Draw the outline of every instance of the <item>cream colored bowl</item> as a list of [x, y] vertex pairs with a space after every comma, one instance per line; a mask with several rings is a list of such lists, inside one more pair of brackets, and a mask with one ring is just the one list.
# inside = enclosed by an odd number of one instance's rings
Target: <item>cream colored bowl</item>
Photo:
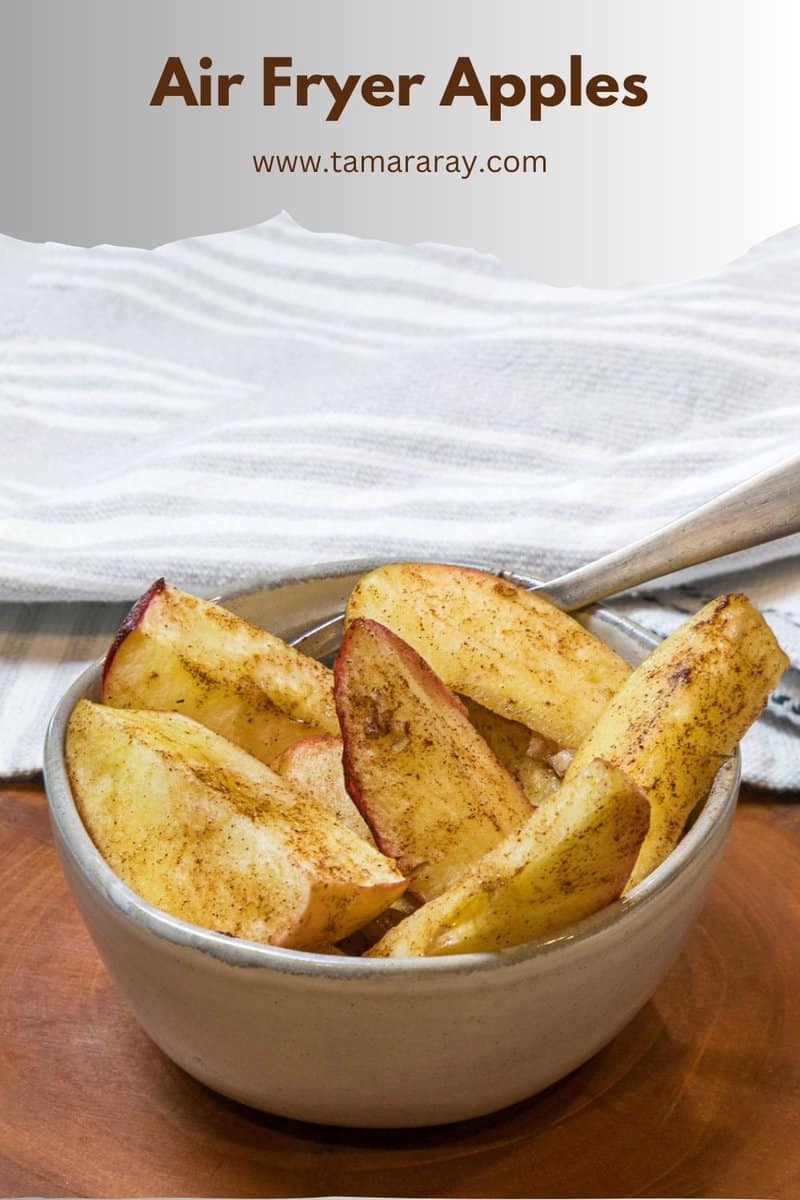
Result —
[[[336, 958], [254, 944], [193, 927], [144, 903], [110, 871], [85, 831], [72, 799], [63, 753], [66, 720], [79, 697], [99, 697], [100, 664], [85, 671], [58, 703], [45, 743], [45, 778], [56, 842], [69, 885], [100, 954], [144, 1030], [167, 1055], [197, 1079], [232, 1098], [285, 1117], [349, 1126], [416, 1126], [448, 1122], [488, 1113], [536, 1093], [583, 1063], [613, 1038], [648, 1000], [677, 955], [710, 885], [732, 819], [740, 781], [738, 757], [726, 764], [675, 852], [625, 899], [555, 937], [496, 953], [410, 960]], [[343, 563], [269, 581], [228, 601], [231, 608], [286, 638], [341, 610], [354, 581], [372, 563]], [[654, 643], [649, 634], [600, 608], [587, 615], [585, 624], [633, 663], [641, 659]]]

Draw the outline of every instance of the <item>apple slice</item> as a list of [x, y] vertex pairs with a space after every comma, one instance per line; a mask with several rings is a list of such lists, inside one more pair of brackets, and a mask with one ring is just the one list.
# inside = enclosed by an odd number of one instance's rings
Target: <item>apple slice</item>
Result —
[[526, 756], [531, 736], [530, 730], [526, 726], [498, 715], [466, 696], [460, 696], [471, 722], [484, 739], [496, 757], [511, 774], [516, 775], [519, 767]]
[[341, 738], [326, 735], [305, 738], [286, 749], [272, 765], [275, 772], [282, 777], [289, 786], [303, 794], [309, 796], [333, 815], [337, 821], [347, 826], [350, 830], [374, 844], [370, 829], [346, 790], [343, 769], [343, 743]]
[[560, 778], [547, 760], [558, 752], [558, 747], [517, 722], [511, 721], [494, 713], [467, 697], [460, 696], [470, 720], [499, 761], [520, 784], [531, 804], [535, 807], [557, 791], [560, 785]]
[[339, 948], [348, 956], [361, 957], [392, 929], [420, 907], [419, 901], [414, 900], [408, 890], [377, 917], [360, 928], [351, 936], [339, 943]]
[[714, 599], [663, 641], [629, 678], [576, 753], [566, 773], [564, 786], [598, 756], [620, 767], [647, 795], [652, 807], [651, 827], [630, 880], [631, 888], [653, 870], [674, 848], [695, 805], [707, 795], [718, 769], [765, 706], [770, 690], [790, 663], [764, 619], [745, 596], [733, 594]]
[[463, 706], [412, 648], [376, 621], [359, 619], [348, 625], [335, 666], [335, 695], [344, 743], [344, 768], [346, 787], [368, 823], [379, 848], [396, 860], [418, 898], [426, 900], [445, 890], [463, 871], [527, 818], [533, 810], [518, 783], [506, 771], [471, 724]]
[[377, 569], [364, 576], [352, 591], [346, 614], [347, 623], [361, 617], [377, 620], [397, 633], [423, 656], [447, 687], [470, 698], [495, 713], [522, 724], [563, 747], [574, 748], [582, 742], [631, 671], [627, 664], [602, 642], [538, 594], [526, 590], [501, 577], [468, 568], [435, 564], [395, 563]]
[[216, 604], [189, 595], [166, 585], [162, 578], [144, 594], [123, 623], [107, 655], [103, 672], [102, 695], [104, 702], [115, 707], [175, 711], [191, 717], [268, 763], [290, 744], [310, 734], [339, 732], [332, 692], [332, 673], [323, 665], [293, 649], [273, 635], [255, 627]]
[[295, 792], [262, 763], [198, 723], [174, 713], [115, 709], [81, 700], [70, 717], [66, 741], [66, 760], [75, 800], [87, 830], [113, 871], [147, 902], [191, 923], [242, 938], [296, 948], [311, 948], [339, 941], [379, 914], [405, 890], [405, 882], [394, 863], [333, 819], [325, 809]]
[[[346, 790], [343, 769], [343, 743], [341, 738], [319, 736], [305, 739], [289, 747], [273, 764], [273, 769], [294, 789], [309, 796], [327, 810], [341, 823], [374, 846], [375, 842], [369, 827]], [[348, 954], [360, 955], [419, 905], [405, 892], [378, 916], [357, 930], [346, 942], [343, 948]]]
[[547, 762], [528, 757], [522, 761], [517, 770], [516, 776], [530, 802], [536, 807], [547, 801], [559, 791], [561, 784], [561, 779]]
[[369, 957], [408, 957], [494, 951], [555, 933], [605, 907], [620, 896], [648, 829], [649, 811], [647, 800], [622, 772], [596, 759], [559, 792], [558, 803], [546, 804], [463, 875], [456, 885], [406, 918], [368, 952]]

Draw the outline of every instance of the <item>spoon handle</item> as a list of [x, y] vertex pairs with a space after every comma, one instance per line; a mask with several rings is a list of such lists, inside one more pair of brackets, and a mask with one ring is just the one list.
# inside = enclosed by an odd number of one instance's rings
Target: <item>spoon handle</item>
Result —
[[544, 584], [539, 588], [560, 608], [569, 612], [601, 599], [684, 568], [800, 532], [800, 453], [754, 476], [686, 515], [636, 542]]

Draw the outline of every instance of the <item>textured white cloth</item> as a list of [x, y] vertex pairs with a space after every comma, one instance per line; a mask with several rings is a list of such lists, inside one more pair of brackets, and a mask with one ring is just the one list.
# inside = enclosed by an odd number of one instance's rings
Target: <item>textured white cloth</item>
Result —
[[[36, 770], [45, 716], [80, 663], [100, 652], [122, 608], [99, 602], [130, 601], [158, 574], [185, 588], [211, 595], [275, 568], [358, 556], [469, 559], [549, 577], [634, 539], [797, 449], [800, 435], [800, 229], [772, 239], [712, 278], [684, 284], [597, 292], [541, 286], [472, 251], [430, 246], [401, 247], [306, 231], [284, 216], [247, 231], [198, 238], [153, 250], [0, 245], [0, 413], [3, 469], [0, 484], [0, 774]], [[690, 586], [668, 591], [654, 587], [617, 605], [660, 634], [722, 587], [744, 588], [763, 607], [796, 666], [800, 665], [800, 570], [796, 537], [689, 575]], [[800, 787], [797, 729], [800, 693], [791, 674], [746, 746], [747, 778], [777, 788]]]

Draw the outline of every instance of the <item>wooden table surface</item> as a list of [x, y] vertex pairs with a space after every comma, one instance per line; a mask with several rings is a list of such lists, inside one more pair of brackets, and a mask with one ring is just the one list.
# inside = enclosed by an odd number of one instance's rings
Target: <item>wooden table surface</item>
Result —
[[170, 1063], [141, 1033], [102, 967], [66, 890], [52, 847], [43, 796], [38, 786], [0, 788], [0, 1194], [54, 1196], [280, 1196], [331, 1195], [509, 1197], [759, 1197], [765, 1200], [797, 1200], [800, 1183], [800, 805], [745, 793], [724, 862], [705, 910], [682, 955], [652, 1001], [604, 1052], [546, 1093], [500, 1114], [465, 1124], [421, 1131], [357, 1131], [308, 1126], [260, 1114], [215, 1096]]

